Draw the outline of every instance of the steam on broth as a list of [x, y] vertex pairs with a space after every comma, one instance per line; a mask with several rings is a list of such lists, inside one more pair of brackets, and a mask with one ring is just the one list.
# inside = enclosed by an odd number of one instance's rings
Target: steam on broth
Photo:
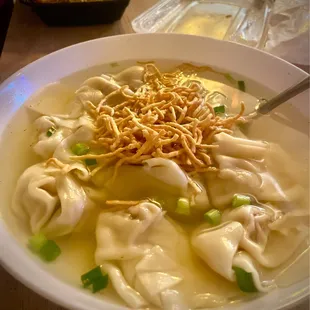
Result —
[[[33, 148], [35, 153], [17, 182], [11, 209], [15, 222], [24, 224], [27, 238], [51, 240], [62, 252], [48, 268], [67, 275], [67, 280], [78, 287], [82, 273], [91, 278], [95, 271], [87, 272], [99, 265], [103, 277], [107, 274], [109, 286], [97, 293], [119, 302], [116, 296], [130, 308], [156, 307], [169, 310], [178, 306], [184, 309], [199, 309], [222, 306], [233, 301], [245, 299], [248, 292], [268, 292], [282, 285], [289, 285], [307, 275], [304, 269], [294, 273], [295, 279], [286, 275], [307, 260], [309, 222], [306, 161], [296, 160], [295, 150], [289, 151], [281, 138], [262, 130], [268, 122], [276, 129], [286, 131], [287, 127], [268, 118], [255, 122], [246, 133], [242, 130], [243, 116], [253, 108], [256, 98], [233, 87], [201, 77], [203, 70], [209, 70], [213, 75], [220, 74], [210, 68], [196, 68], [186, 64], [164, 74], [153, 63], [128, 68], [116, 74], [99, 74], [86, 80], [73, 95], [75, 85], [65, 86], [61, 82], [50, 85], [33, 99], [28, 107], [40, 114], [34, 122], [35, 130]], [[237, 82], [232, 77], [227, 76], [236, 88]], [[297, 141], [304, 134], [294, 132]], [[91, 282], [93, 289], [97, 278]]]

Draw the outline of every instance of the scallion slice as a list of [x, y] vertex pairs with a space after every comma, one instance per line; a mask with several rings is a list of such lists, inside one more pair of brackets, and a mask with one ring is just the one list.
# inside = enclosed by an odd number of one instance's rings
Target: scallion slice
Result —
[[54, 127], [50, 127], [47, 131], [46, 133], [47, 137], [51, 137], [56, 131], [56, 128]]
[[251, 203], [251, 198], [248, 196], [239, 194], [235, 194], [233, 197], [232, 202], [232, 207], [235, 208], [245, 205], [250, 205]]
[[71, 148], [72, 152], [76, 155], [79, 156], [86, 155], [89, 151], [90, 149], [88, 145], [84, 143], [78, 143], [74, 145]]
[[98, 266], [86, 273], [81, 276], [81, 280], [83, 284], [83, 287], [86, 288], [92, 285], [92, 292], [95, 293], [107, 287], [109, 279], [108, 275], [106, 274], [104, 275], [102, 274], [100, 266]]
[[100, 266], [98, 266], [86, 273], [81, 276], [81, 280], [85, 288], [92, 284], [95, 280], [103, 276], [101, 270]]
[[176, 213], [184, 215], [190, 215], [190, 207], [189, 200], [186, 198], [179, 198], [177, 204], [177, 208], [175, 210]]
[[219, 210], [215, 209], [212, 209], [210, 210], [204, 214], [204, 219], [210, 223], [212, 225], [219, 225], [221, 221], [221, 212]]
[[245, 86], [245, 82], [243, 80], [239, 80], [238, 83], [238, 89], [244, 92], [245, 92], [246, 88]]
[[216, 115], [217, 114], [221, 114], [225, 113], [225, 105], [221, 105], [217, 106], [213, 108]]
[[232, 268], [235, 272], [237, 283], [241, 291], [249, 293], [253, 292], [257, 292], [257, 288], [256, 288], [253, 280], [252, 273], [247, 272], [243, 269], [239, 267], [233, 266]]
[[61, 254], [61, 250], [54, 240], [47, 240], [47, 242], [43, 244], [39, 251], [39, 256], [45, 261], [49, 262], [53, 261]]
[[87, 158], [89, 159], [85, 159], [85, 164], [88, 166], [92, 166], [97, 164], [97, 160], [92, 158]]
[[106, 274], [102, 276], [101, 277], [96, 279], [97, 280], [94, 280], [92, 288], [92, 292], [95, 293], [98, 291], [99, 291], [107, 287], [109, 279], [108, 274]]
[[32, 251], [36, 253], [39, 253], [41, 249], [48, 241], [48, 240], [45, 236], [45, 235], [41, 233], [38, 233], [34, 235], [29, 239], [29, 246]]

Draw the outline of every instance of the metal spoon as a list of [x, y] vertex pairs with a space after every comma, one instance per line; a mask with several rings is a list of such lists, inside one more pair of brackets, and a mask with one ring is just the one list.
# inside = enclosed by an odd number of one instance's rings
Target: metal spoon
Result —
[[292, 98], [306, 90], [309, 89], [310, 85], [310, 75], [309, 75], [297, 84], [289, 88], [272, 98], [268, 100], [263, 98], [259, 99], [254, 111], [247, 116], [244, 117], [248, 120], [257, 118], [261, 116], [269, 113], [278, 106]]

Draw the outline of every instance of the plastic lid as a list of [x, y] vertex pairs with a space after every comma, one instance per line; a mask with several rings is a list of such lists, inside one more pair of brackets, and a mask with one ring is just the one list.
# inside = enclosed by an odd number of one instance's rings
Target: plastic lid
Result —
[[132, 21], [132, 26], [135, 31], [139, 33], [168, 32], [180, 33], [206, 36], [218, 39], [232, 41], [259, 48], [263, 47], [265, 43], [268, 22], [273, 5], [274, 0], [249, 0], [221, 1], [197, 0], [193, 1], [189, 0], [162, 0]]

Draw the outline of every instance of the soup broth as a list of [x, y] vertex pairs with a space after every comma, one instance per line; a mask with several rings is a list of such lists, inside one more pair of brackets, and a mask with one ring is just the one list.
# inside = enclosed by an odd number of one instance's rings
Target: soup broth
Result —
[[[250, 298], [240, 289], [237, 274], [230, 272], [236, 266], [252, 275], [257, 291], [266, 292], [277, 287], [285, 287], [309, 277], [308, 227], [308, 120], [300, 111], [290, 104], [282, 105], [272, 116], [263, 116], [250, 124], [242, 125], [234, 124], [233, 133], [219, 132], [220, 138], [204, 142], [218, 146], [207, 152], [216, 170], [197, 174], [194, 169], [186, 170], [181, 164], [171, 167], [168, 163], [156, 162], [147, 168], [145, 163], [124, 163], [115, 173], [115, 163], [105, 166], [93, 175], [89, 175], [96, 167], [88, 166], [71, 170], [74, 143], [88, 143], [87, 137], [77, 138], [60, 153], [46, 156], [37, 146], [39, 140], [46, 141], [45, 132], [53, 127], [36, 127], [32, 124], [45, 115], [56, 115], [62, 120], [54, 121], [57, 131], [64, 127], [59, 145], [87, 124], [88, 118], [79, 125], [63, 125], [62, 121], [79, 117], [64, 117], [58, 115], [71, 115], [73, 104], [80, 93], [75, 91], [89, 78], [108, 73], [113, 76], [113, 82], [105, 74], [102, 78], [109, 82], [124, 85], [135, 81], [129, 73], [122, 81], [116, 74], [136, 64], [126, 62], [95, 67], [76, 73], [48, 86], [33, 96], [17, 111], [1, 142], [8, 150], [0, 155], [5, 164], [2, 180], [10, 184], [3, 201], [9, 201], [14, 194], [17, 180], [26, 168], [41, 162], [47, 163], [50, 158], [55, 158], [53, 169], [67, 169], [68, 179], [61, 182], [57, 175], [52, 183], [45, 183], [38, 189], [51, 193], [48, 186], [56, 186], [62, 182], [72, 182], [64, 189], [76, 187], [84, 192], [78, 198], [86, 202], [82, 214], [72, 227], [66, 227], [77, 215], [72, 215], [68, 221], [49, 224], [67, 201], [52, 190], [52, 197], [58, 197], [56, 206], [39, 229], [34, 229], [34, 219], [32, 215], [42, 204], [19, 207], [22, 203], [15, 198], [12, 209], [1, 209], [2, 215], [17, 238], [26, 246], [31, 236], [41, 231], [61, 247], [61, 254], [55, 261], [43, 266], [57, 276], [77, 287], [81, 287], [80, 276], [98, 265], [109, 275], [109, 286], [95, 295], [133, 308], [138, 306], [170, 309], [168, 304], [182, 305], [186, 309], [198, 309], [221, 306]], [[245, 102], [244, 115], [252, 111], [259, 97], [269, 97], [272, 92], [249, 80], [245, 80], [246, 92], [239, 90], [236, 83], [243, 78], [225, 73], [220, 70], [207, 70], [188, 73], [187, 78], [196, 82], [207, 91], [209, 110], [224, 105], [225, 111], [220, 117], [224, 120], [239, 113], [241, 107], [240, 102]], [[250, 183], [242, 183], [231, 190], [231, 186], [238, 181], [224, 172], [234, 173], [234, 169], [245, 172], [246, 178], [251, 175], [255, 184], [253, 191]], [[249, 196], [250, 202], [235, 208], [231, 207], [232, 198], [230, 191], [236, 190], [233, 194]], [[169, 60], [156, 63], [161, 72], [173, 72], [178, 65]], [[221, 214], [221, 221], [215, 225], [207, 221], [205, 214], [214, 209]], [[232, 254], [226, 247], [219, 249], [224, 236], [229, 230], [228, 237], [237, 247]], [[125, 290], [120, 292], [118, 280], [135, 291], [136, 300], [132, 303]], [[97, 166], [108, 150], [94, 145]], [[190, 206], [190, 212], [177, 212], [180, 198], [184, 198]], [[283, 262], [278, 256], [291, 244], [297, 245]], [[86, 83], [87, 87], [92, 87], [92, 99], [96, 91], [105, 92], [94, 82]], [[232, 150], [236, 144], [245, 151], [237, 156]], [[40, 166], [38, 172], [32, 172], [41, 178], [47, 166]], [[217, 258], [221, 263], [213, 262], [212, 251], [222, 256]], [[263, 159], [255, 153], [256, 149], [267, 154]], [[35, 178], [31, 176], [26, 178], [27, 187]], [[122, 274], [122, 281], [113, 274], [115, 270]], [[130, 99], [130, 92], [116, 104]], [[146, 83], [141, 72], [139, 87]], [[84, 104], [84, 110], [80, 116], [88, 113], [93, 117]], [[23, 188], [23, 197], [31, 197], [31, 193], [26, 194]], [[78, 205], [76, 197], [71, 208]], [[96, 108], [100, 105], [88, 99]], [[146, 221], [143, 228], [135, 228]], [[195, 183], [193, 189], [187, 180]], [[125, 209], [123, 203], [132, 203]], [[226, 262], [230, 254], [232, 262]], [[139, 88], [131, 87], [133, 93]], [[152, 257], [157, 260], [156, 264], [151, 261]], [[18, 211], [24, 216], [15, 216]], [[226, 273], [227, 263], [230, 268]]]

